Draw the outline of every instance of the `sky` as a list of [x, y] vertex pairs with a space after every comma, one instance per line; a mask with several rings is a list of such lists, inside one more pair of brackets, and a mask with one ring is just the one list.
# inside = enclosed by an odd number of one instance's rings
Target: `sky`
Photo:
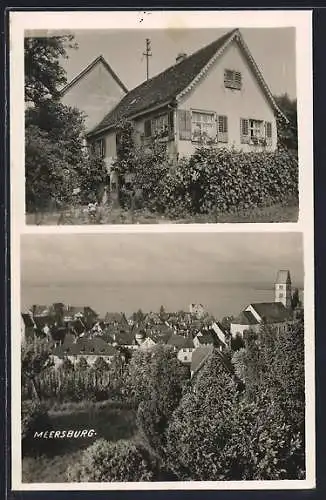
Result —
[[[293, 280], [299, 287], [303, 287], [303, 263], [301, 233], [186, 233], [112, 234], [23, 235], [21, 241], [21, 270], [22, 302], [25, 307], [31, 306], [29, 293], [34, 287], [33, 302], [44, 303], [44, 297], [51, 298], [51, 302], [66, 299], [55, 295], [58, 289], [65, 290], [71, 304], [73, 299], [72, 290], [78, 293], [78, 300], [94, 307], [102, 305], [102, 291], [112, 289], [120, 298], [114, 297], [119, 310], [131, 311], [136, 310], [137, 296], [132, 296], [130, 290], [141, 290], [141, 302], [143, 307], [147, 305], [159, 307], [162, 299], [158, 295], [157, 304], [152, 296], [154, 290], [159, 295], [160, 288], [164, 289], [165, 297], [172, 308], [174, 301], [187, 305], [191, 299], [190, 289], [199, 301], [199, 289], [206, 298], [210, 290], [217, 290], [223, 285], [238, 287], [273, 287], [278, 269], [290, 269]], [[39, 295], [35, 295], [35, 289]]]
[[[215, 40], [228, 31], [228, 27], [213, 29], [172, 29], [116, 30], [112, 29], [104, 30], [78, 30], [73, 32], [79, 48], [75, 50], [69, 50], [69, 59], [61, 62], [67, 73], [68, 81], [72, 79], [97, 57], [102, 54], [106, 60], [124, 84], [130, 90], [144, 81], [146, 77], [146, 64], [145, 59], [142, 55], [145, 49], [145, 41], [148, 37], [151, 41], [152, 57], [150, 57], [150, 76], [157, 74], [173, 64], [178, 53], [184, 52], [190, 54]], [[287, 92], [291, 98], [296, 98], [295, 63], [295, 28], [240, 28], [244, 39], [273, 94], [279, 95]]]

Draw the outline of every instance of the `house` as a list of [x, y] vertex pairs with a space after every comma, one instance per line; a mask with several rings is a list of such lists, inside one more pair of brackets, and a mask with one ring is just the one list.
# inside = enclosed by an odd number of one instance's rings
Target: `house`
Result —
[[211, 326], [211, 328], [214, 332], [221, 344], [225, 347], [227, 346], [228, 342], [228, 336], [226, 331], [225, 330], [225, 329], [219, 321], [216, 321], [214, 320]]
[[86, 359], [86, 360], [89, 365], [93, 365], [98, 358], [102, 357], [106, 362], [110, 363], [118, 351], [112, 346], [108, 344], [100, 338], [95, 337], [91, 339], [87, 338], [80, 338], [73, 342], [66, 342], [62, 345], [58, 346], [53, 349], [52, 355], [54, 359], [55, 366], [59, 365], [61, 360], [65, 358], [69, 359], [74, 365], [82, 358]]
[[261, 324], [267, 324], [276, 327], [279, 331], [287, 327], [287, 324], [293, 320], [293, 312], [291, 307], [292, 301], [291, 277], [289, 270], [279, 270], [274, 286], [274, 302], [251, 303], [231, 322], [230, 331], [232, 337], [239, 335], [243, 337], [244, 331], [249, 330], [259, 332]]
[[126, 95], [127, 91], [125, 86], [118, 77], [102, 55], [101, 55], [94, 60], [66, 85], [60, 90], [60, 99], [62, 104], [77, 108], [85, 114], [85, 120], [86, 130], [90, 130]]
[[104, 324], [108, 326], [118, 326], [126, 328], [128, 327], [128, 322], [126, 317], [124, 313], [112, 312], [107, 312], [105, 315], [104, 320]]
[[98, 144], [106, 161], [110, 163], [117, 153], [117, 139], [116, 123], [122, 119], [129, 119], [134, 124], [134, 141], [136, 145], [148, 146], [154, 141], [164, 144], [171, 159], [192, 155], [199, 145], [211, 144], [216, 147], [233, 148], [246, 152], [257, 151], [274, 151], [277, 145], [277, 116], [289, 122], [279, 108], [239, 29], [234, 29], [191, 55], [182, 54], [177, 57], [175, 63], [164, 71], [141, 84], [126, 94], [114, 108], [109, 109], [106, 115], [87, 135], [87, 140], [92, 144]]
[[205, 313], [205, 309], [203, 305], [201, 304], [190, 304], [189, 309], [190, 314], [191, 314], [197, 317], [198, 318], [202, 318]]
[[243, 336], [244, 331], [250, 330], [258, 333], [262, 324], [266, 324], [275, 327], [280, 331], [288, 326], [286, 325], [293, 320], [293, 314], [291, 309], [286, 308], [282, 302], [264, 302], [262, 303], [253, 303], [248, 305], [240, 314], [240, 315], [231, 322], [230, 332], [232, 337], [235, 337], [237, 334]]
[[183, 363], [190, 364], [192, 358], [192, 354], [195, 348], [193, 340], [191, 338], [182, 336], [183, 335], [172, 334], [165, 345], [171, 346], [176, 353], [177, 351], [177, 358]]

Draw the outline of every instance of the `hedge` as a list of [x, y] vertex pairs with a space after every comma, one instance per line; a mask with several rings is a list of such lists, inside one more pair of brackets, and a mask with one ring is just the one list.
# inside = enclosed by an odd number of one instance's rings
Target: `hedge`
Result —
[[193, 214], [228, 213], [238, 210], [267, 206], [276, 203], [284, 203], [287, 199], [298, 199], [298, 163], [294, 154], [287, 150], [278, 150], [274, 152], [267, 152], [247, 153], [223, 149], [205, 148], [200, 148], [188, 159], [181, 159], [173, 168], [161, 155], [158, 161], [139, 161], [139, 169], [136, 173], [136, 185], [143, 186], [144, 203], [149, 209], [177, 217], [187, 213]]

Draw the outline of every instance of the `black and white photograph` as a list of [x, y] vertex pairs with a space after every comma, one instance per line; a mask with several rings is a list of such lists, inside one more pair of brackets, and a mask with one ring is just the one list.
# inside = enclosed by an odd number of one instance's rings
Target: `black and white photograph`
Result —
[[21, 241], [21, 280], [22, 482], [29, 483], [94, 482], [304, 480], [306, 476], [305, 461], [304, 280], [302, 233], [235, 233], [173, 234], [75, 235], [23, 235]]
[[11, 485], [14, 491], [258, 490], [307, 489], [315, 488], [315, 374], [312, 71], [312, 16], [310, 11], [88, 11], [15, 12], [10, 15], [10, 183], [11, 205], [10, 248], [10, 333]]
[[240, 27], [197, 28], [146, 29], [25, 30], [24, 46], [26, 223], [39, 225], [215, 223], [220, 222], [296, 222], [299, 214], [299, 171], [297, 122], [296, 31], [294, 27]]

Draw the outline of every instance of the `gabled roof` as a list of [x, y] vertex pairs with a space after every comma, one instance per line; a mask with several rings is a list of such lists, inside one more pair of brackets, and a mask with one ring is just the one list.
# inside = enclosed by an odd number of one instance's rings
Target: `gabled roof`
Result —
[[30, 314], [26, 313], [23, 313], [21, 314], [24, 322], [24, 325], [28, 328], [33, 328], [35, 325], [35, 323], [32, 316]]
[[264, 321], [269, 324], [287, 321], [287, 320], [291, 319], [291, 311], [284, 306], [282, 302], [266, 302], [264, 303], [256, 303], [250, 304], [255, 310], [262, 319]]
[[192, 54], [150, 79], [144, 82], [129, 92], [103, 119], [97, 126], [90, 131], [88, 135], [94, 135], [100, 132], [115, 126], [118, 121], [124, 118], [131, 118], [143, 114], [153, 107], [158, 108], [165, 105], [175, 105], [178, 99], [191, 90], [206, 73], [212, 65], [230, 43], [236, 38], [245, 55], [256, 77], [271, 105], [277, 114], [288, 121], [276, 103], [271, 92], [241, 35], [238, 28], [228, 32], [216, 40]]
[[277, 274], [276, 282], [274, 283], [279, 284], [291, 284], [291, 279], [289, 270], [279, 270]]
[[205, 362], [213, 352], [213, 347], [214, 346], [211, 345], [207, 346], [200, 346], [195, 349], [192, 354], [191, 365], [190, 369], [191, 371], [192, 376], [197, 372], [198, 372]]
[[260, 323], [250, 311], [242, 311], [232, 322], [233, 324], [246, 325], [250, 326], [251, 325], [256, 325]]
[[127, 325], [128, 323], [126, 317], [124, 313], [114, 312], [107, 312], [105, 315], [104, 322], [108, 324], [109, 323], [116, 323], [124, 325]]
[[60, 95], [62, 96], [71, 88], [75, 85], [86, 75], [91, 72], [91, 71], [97, 64], [102, 63], [105, 68], [110, 74], [117, 83], [127, 94], [128, 90], [110, 66], [102, 55], [101, 55], [96, 58], [83, 70], [67, 84], [60, 90]]
[[212, 332], [208, 331], [206, 331], [199, 334], [196, 337], [199, 343], [203, 345], [213, 345], [215, 344], [215, 340], [213, 335]]
[[177, 348], [194, 348], [193, 341], [190, 339], [173, 333], [167, 342], [167, 345], [169, 345], [173, 346]]

